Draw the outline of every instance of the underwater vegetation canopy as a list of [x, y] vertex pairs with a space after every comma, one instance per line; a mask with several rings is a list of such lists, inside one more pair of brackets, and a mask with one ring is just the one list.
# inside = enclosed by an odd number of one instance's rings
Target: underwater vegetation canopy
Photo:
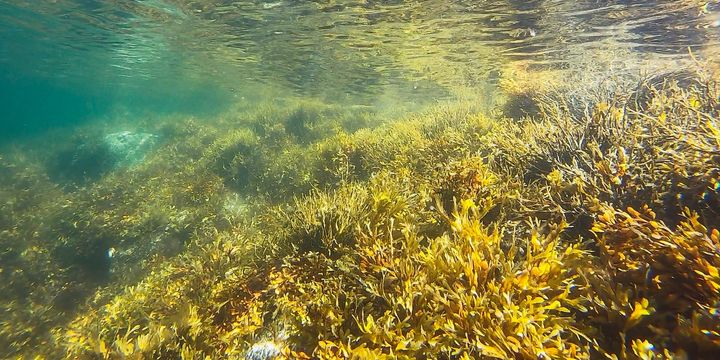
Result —
[[[154, 0], [129, 2], [57, 0], [52, 5], [21, 2], [0, 4], [0, 35], [17, 44], [0, 43], [0, 59], [15, 82], [31, 76], [96, 95], [112, 83], [114, 110], [64, 126], [34, 129], [33, 135], [0, 143], [0, 358], [35, 359], [633, 359], [720, 359], [720, 69], [717, 56], [720, 7], [714, 2], [464, 1], [192, 1]], [[174, 92], [185, 104], [169, 113], [135, 100], [151, 93], [160, 98]], [[210, 113], [178, 110], [198, 106], [216, 92], [222, 105]]]

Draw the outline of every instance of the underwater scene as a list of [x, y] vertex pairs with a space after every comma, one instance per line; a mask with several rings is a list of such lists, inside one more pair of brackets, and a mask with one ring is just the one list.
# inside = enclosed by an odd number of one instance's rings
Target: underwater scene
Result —
[[720, 359], [720, 1], [670, 0], [10, 0], [0, 4], [0, 359], [501, 359]]

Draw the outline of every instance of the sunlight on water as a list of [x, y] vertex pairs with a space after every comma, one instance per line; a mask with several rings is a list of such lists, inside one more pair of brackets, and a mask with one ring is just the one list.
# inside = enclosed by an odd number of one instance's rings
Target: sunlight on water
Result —
[[301, 2], [297, 1], [211, 1], [205, 2], [158, 0], [136, 1], [61, 1], [5, 3], [1, 4], [4, 42], [3, 63], [17, 70], [82, 82], [91, 77], [116, 82], [130, 82], [147, 78], [166, 82], [179, 77], [208, 79], [221, 85], [236, 88], [246, 82], [277, 83], [306, 90], [319, 86], [356, 92], [405, 80], [428, 79], [450, 85], [480, 81], [509, 61], [524, 61], [543, 66], [564, 67], [610, 50], [631, 55], [635, 60], [686, 59], [689, 49], [699, 54], [713, 54], [720, 37], [720, 4], [701, 1], [628, 1], [617, 2], [577, 1], [424, 1], [420, 2], [364, 1]]

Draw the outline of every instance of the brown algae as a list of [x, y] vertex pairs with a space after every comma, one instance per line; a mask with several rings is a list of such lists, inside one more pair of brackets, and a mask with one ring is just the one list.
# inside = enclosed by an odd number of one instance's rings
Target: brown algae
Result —
[[[296, 101], [281, 109], [268, 106], [241, 108], [214, 121], [168, 119], [145, 127], [148, 133], [160, 134], [155, 147], [140, 164], [104, 172], [90, 179], [52, 179], [40, 154], [8, 149], [1, 157], [0, 230], [0, 347], [3, 357], [142, 359], [270, 358], [613, 359], [717, 358], [720, 354], [720, 169], [720, 103], [718, 82], [700, 71], [689, 81], [678, 82], [671, 76], [652, 78], [631, 90], [577, 106], [565, 93], [536, 86], [516, 104], [532, 100], [532, 112], [489, 113], [471, 100], [443, 103], [423, 112], [390, 123], [366, 108], [339, 108], [316, 101]], [[87, 127], [76, 139], [92, 138], [93, 128]]]

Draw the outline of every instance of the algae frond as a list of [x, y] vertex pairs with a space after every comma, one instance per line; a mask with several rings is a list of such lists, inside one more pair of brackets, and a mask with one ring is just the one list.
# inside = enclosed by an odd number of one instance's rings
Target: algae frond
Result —
[[[66, 178], [54, 177], [42, 153], [7, 149], [0, 158], [0, 225], [0, 313], [0, 356], [94, 359], [296, 358], [585, 359], [717, 358], [720, 354], [720, 217], [718, 213], [720, 181], [720, 94], [716, 78], [700, 72], [678, 80], [677, 74], [650, 78], [627, 91], [582, 98], [584, 107], [558, 87], [533, 87], [531, 111], [502, 115], [503, 105], [492, 112], [471, 99], [439, 103], [430, 109], [390, 122], [366, 108], [335, 107], [316, 101], [289, 100], [282, 106], [240, 107], [212, 121], [168, 119], [137, 130], [158, 135], [160, 140], [141, 164], [104, 171], [66, 186]], [[351, 127], [359, 118], [366, 127]]]

